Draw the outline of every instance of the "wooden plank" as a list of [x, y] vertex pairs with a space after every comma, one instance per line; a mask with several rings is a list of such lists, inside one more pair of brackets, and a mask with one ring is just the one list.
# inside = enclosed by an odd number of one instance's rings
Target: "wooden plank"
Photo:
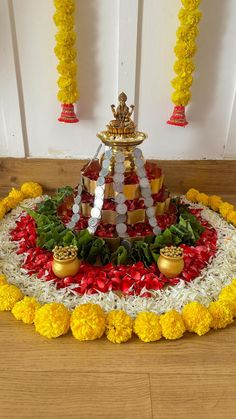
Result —
[[80, 342], [73, 338], [70, 334], [52, 341], [37, 335], [33, 326], [28, 326], [14, 319], [10, 313], [0, 313], [0, 359], [5, 360], [1, 364], [0, 369], [6, 371], [30, 371], [35, 372], [42, 371], [70, 371], [110, 373], [114, 372], [125, 373], [140, 373], [181, 374], [190, 372], [196, 374], [217, 374], [221, 375], [228, 371], [232, 376], [236, 374], [236, 323], [223, 330], [212, 331], [202, 338], [192, 334], [186, 334], [184, 338], [176, 341], [167, 341], [163, 339], [157, 342], [148, 344], [143, 343], [135, 337], [124, 345], [116, 345], [111, 343], [104, 338], [91, 342]]
[[57, 418], [73, 418], [86, 419], [90, 418], [115, 419], [126, 418], [149, 419], [152, 417], [151, 412], [151, 404], [149, 388], [149, 379], [148, 374], [116, 374], [118, 373], [106, 374], [92, 373], [82, 374], [72, 370], [70, 373], [56, 372], [44, 372], [17, 374], [13, 371], [9, 372], [0, 372], [0, 417], [5, 419], [12, 418]]
[[[202, 418], [227, 419], [235, 418], [236, 396], [236, 376], [232, 376], [228, 370], [225, 370], [225, 374], [220, 376], [215, 374], [210, 375], [198, 373], [192, 374], [190, 369], [186, 375], [186, 369], [181, 375], [171, 374], [151, 374], [150, 378], [151, 386], [151, 391], [153, 411], [153, 419], [181, 419], [185, 418], [198, 419]], [[179, 356], [176, 356], [176, 362], [180, 362]]]
[[[236, 160], [219, 160], [215, 161], [207, 160], [198, 160], [190, 161], [158, 161], [159, 166], [163, 169], [165, 176], [165, 183], [172, 192], [185, 193], [191, 186], [207, 193], [223, 195], [235, 196], [236, 190], [235, 180], [236, 178]], [[79, 173], [86, 161], [85, 160], [55, 159], [24, 159], [0, 158], [0, 189], [2, 193], [7, 192], [11, 186], [18, 186], [25, 181], [31, 180], [40, 182], [44, 187], [46, 191], [51, 191], [56, 189], [60, 186], [64, 186], [68, 184], [73, 186], [77, 184], [79, 180]]]

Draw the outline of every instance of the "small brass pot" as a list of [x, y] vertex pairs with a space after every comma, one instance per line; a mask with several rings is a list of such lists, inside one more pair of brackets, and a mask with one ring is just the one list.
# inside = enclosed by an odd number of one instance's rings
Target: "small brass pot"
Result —
[[184, 263], [183, 256], [174, 257], [170, 256], [165, 256], [162, 251], [162, 249], [161, 248], [159, 259], [158, 257], [157, 265], [161, 273], [167, 277], [168, 278], [174, 278], [178, 276], [183, 270], [184, 266]]
[[53, 256], [52, 269], [55, 275], [59, 278], [63, 278], [69, 276], [73, 276], [77, 274], [79, 270], [81, 262], [80, 261], [75, 255], [73, 258], [68, 259], [64, 260], [60, 260], [54, 257]]

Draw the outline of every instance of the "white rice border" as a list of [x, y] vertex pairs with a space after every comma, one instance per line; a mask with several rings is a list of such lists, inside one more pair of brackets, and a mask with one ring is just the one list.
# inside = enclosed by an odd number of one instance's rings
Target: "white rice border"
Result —
[[[71, 310], [76, 306], [85, 303], [97, 303], [107, 312], [116, 309], [123, 309], [134, 318], [140, 311], [150, 311], [160, 314], [172, 309], [181, 311], [184, 305], [192, 301], [197, 301], [207, 306], [212, 301], [216, 300], [222, 288], [229, 284], [234, 276], [236, 276], [236, 228], [224, 221], [220, 215], [205, 207], [200, 205], [191, 203], [184, 197], [181, 198], [193, 208], [202, 208], [201, 216], [205, 219], [216, 229], [218, 234], [217, 249], [217, 254], [196, 279], [189, 283], [182, 281], [173, 287], [169, 286], [165, 289], [152, 292], [153, 297], [147, 298], [136, 296], [119, 297], [113, 292], [79, 296], [73, 289], [77, 284], [64, 289], [57, 290], [53, 281], [44, 282], [35, 275], [30, 276], [20, 267], [25, 255], [16, 255], [16, 249], [18, 244], [12, 242], [9, 232], [15, 227], [16, 221], [22, 212], [22, 208], [18, 207], [0, 221], [0, 269], [8, 278], [8, 282], [15, 285], [20, 288], [25, 295], [33, 296], [42, 304], [50, 302], [61, 302]], [[25, 200], [22, 205], [32, 207], [43, 198]]]

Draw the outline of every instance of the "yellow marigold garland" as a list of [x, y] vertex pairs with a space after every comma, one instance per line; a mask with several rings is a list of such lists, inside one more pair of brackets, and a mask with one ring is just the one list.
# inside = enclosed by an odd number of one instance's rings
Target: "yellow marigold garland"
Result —
[[161, 327], [159, 320], [159, 316], [157, 314], [150, 312], [140, 312], [137, 316], [134, 322], [134, 331], [141, 340], [145, 342], [151, 342], [159, 340], [162, 336], [162, 332]]
[[68, 332], [70, 323], [70, 314], [68, 310], [64, 305], [60, 303], [56, 303], [52, 302], [44, 305], [36, 311], [34, 321], [36, 331], [43, 336], [49, 338], [55, 338], [65, 334]]
[[212, 317], [207, 308], [205, 307], [201, 304], [197, 302], [192, 302], [190, 303], [185, 305], [182, 312], [182, 315], [186, 328], [189, 332], [193, 332], [201, 336], [207, 333], [210, 329], [211, 324], [212, 320]]
[[182, 6], [183, 6], [180, 10], [178, 16], [180, 23], [180, 25], [176, 33], [177, 38], [174, 50], [177, 60], [174, 66], [174, 70], [177, 75], [172, 81], [172, 85], [175, 90], [172, 95], [172, 100], [175, 106], [171, 119], [166, 122], [171, 125], [182, 126], [186, 126], [188, 123], [185, 117], [185, 106], [189, 103], [191, 96], [190, 88], [193, 80], [192, 75], [195, 69], [192, 59], [197, 49], [196, 38], [198, 34], [198, 30], [197, 26], [201, 18], [201, 13], [198, 8], [201, 0], [181, 0]]
[[99, 305], [95, 304], [91, 304], [83, 304], [75, 308], [71, 316], [70, 326], [73, 336], [80, 341], [93, 340], [100, 338], [103, 334], [105, 330], [105, 315], [102, 309]]
[[[175, 310], [172, 310], [160, 316], [150, 312], [140, 312], [134, 321], [122, 310], [114, 310], [107, 314], [106, 319], [106, 333], [109, 340], [114, 343], [118, 343], [125, 342], [131, 338], [132, 334], [132, 327], [139, 338], [145, 342], [152, 342], [160, 339], [162, 334], [167, 339], [177, 339], [181, 338], [186, 330], [197, 333], [200, 336], [204, 334], [209, 330], [209, 326], [214, 329], [223, 328], [233, 322], [233, 317], [236, 317], [236, 279], [233, 279], [230, 285], [223, 288], [217, 301], [210, 303], [208, 309], [197, 302], [187, 303], [183, 308], [182, 315]], [[80, 340], [93, 340], [102, 336], [105, 329], [105, 314], [99, 305], [95, 304], [84, 304], [78, 307], [73, 311], [70, 322], [70, 314], [67, 308], [63, 304], [57, 303], [48, 303], [41, 307], [39, 303], [33, 298], [27, 296], [23, 298], [21, 291], [15, 286], [6, 284], [6, 276], [0, 273], [0, 311], [8, 311], [12, 310], [12, 314], [18, 319], [30, 325], [34, 319], [36, 331], [48, 338], [55, 338], [67, 333], [70, 324], [74, 337]]]
[[15, 304], [23, 298], [23, 294], [22, 293], [16, 286], [7, 284], [5, 284], [0, 286], [0, 311], [11, 311]]
[[199, 203], [209, 207], [210, 208], [214, 211], [219, 212], [222, 217], [228, 222], [233, 224], [236, 228], [236, 211], [233, 205], [227, 202], [224, 202], [219, 196], [215, 195], [209, 196], [205, 193], [201, 193], [195, 189], [193, 188], [192, 188], [188, 190], [186, 194], [186, 198], [190, 201], [194, 203], [198, 202]]
[[167, 339], [173, 340], [181, 338], [186, 330], [183, 319], [180, 313], [179, 313], [175, 310], [171, 310], [160, 316], [160, 323], [162, 330], [162, 335]]
[[56, 36], [55, 34], [56, 44], [54, 51], [59, 61], [57, 68], [60, 75], [57, 83], [59, 87], [58, 95], [58, 99], [62, 104], [62, 112], [59, 121], [68, 123], [75, 122], [79, 122], [74, 112], [74, 108], [73, 104], [78, 100], [79, 96], [77, 87], [76, 74], [77, 69], [76, 58], [76, 49], [75, 45], [76, 41], [76, 34], [74, 28], [74, 24], [75, 0], [54, 0], [54, 4], [57, 12], [54, 15], [54, 22], [58, 29]]
[[133, 321], [129, 315], [127, 314], [122, 310], [112, 310], [107, 314], [106, 319], [106, 331], [107, 339], [113, 343], [120, 343], [127, 342], [132, 337]]
[[40, 304], [37, 302], [35, 298], [26, 296], [23, 299], [15, 304], [12, 310], [12, 313], [17, 320], [21, 320], [26, 324], [32, 324], [34, 321], [36, 310], [40, 309]]
[[12, 188], [7, 197], [3, 198], [0, 202], [0, 221], [5, 215], [5, 214], [15, 207], [26, 198], [34, 198], [38, 196], [41, 196], [43, 192], [42, 188], [38, 183], [32, 182], [27, 182], [23, 184], [22, 185], [20, 189], [18, 189]]

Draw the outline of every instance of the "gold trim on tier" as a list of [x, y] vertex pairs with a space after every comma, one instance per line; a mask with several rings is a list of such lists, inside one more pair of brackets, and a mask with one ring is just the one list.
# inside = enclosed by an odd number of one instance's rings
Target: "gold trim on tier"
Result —
[[[147, 220], [146, 216], [145, 209], [135, 209], [137, 210], [132, 210], [127, 212], [127, 224], [132, 225], [139, 223], [143, 223]], [[102, 218], [103, 223], [115, 225], [116, 223], [116, 218], [117, 214], [116, 211], [112, 210], [102, 210], [102, 215], [101, 220]], [[158, 202], [155, 207], [156, 209], [156, 215], [161, 215], [168, 211], [170, 202], [170, 198], [169, 197], [163, 202]], [[89, 203], [82, 203], [82, 212], [83, 216], [88, 217], [90, 217], [91, 207]]]
[[[123, 192], [127, 200], [132, 200], [137, 199], [141, 197], [141, 190], [139, 184], [126, 184], [125, 183]], [[82, 175], [83, 182], [84, 188], [85, 186], [86, 191], [92, 195], [95, 195], [96, 183], [96, 181], [89, 178], [84, 175]], [[164, 176], [162, 175], [158, 178], [150, 180], [150, 183], [152, 194], [156, 194], [159, 192], [163, 185]], [[113, 187], [113, 183], [106, 183], [105, 186], [105, 191], [104, 195], [105, 199], [107, 199], [114, 198], [116, 194]]]

